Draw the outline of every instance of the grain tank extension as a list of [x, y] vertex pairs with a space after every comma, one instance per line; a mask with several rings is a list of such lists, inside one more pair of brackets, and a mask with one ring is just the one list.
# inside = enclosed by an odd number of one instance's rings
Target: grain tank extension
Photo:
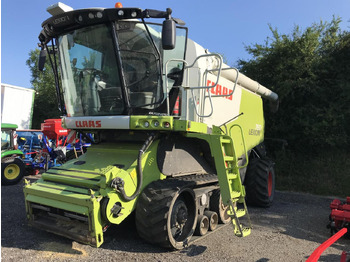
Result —
[[201, 236], [225, 223], [232, 223], [235, 235], [242, 237], [250, 234], [251, 228], [245, 200], [247, 191], [247, 201], [260, 206], [271, 206], [274, 193], [274, 177], [273, 164], [267, 157], [262, 143], [264, 139], [264, 124], [262, 96], [276, 103], [278, 98], [276, 94], [223, 63], [220, 55], [211, 53], [187, 37], [187, 30], [183, 21], [172, 17], [171, 10], [162, 11], [133, 8], [96, 8], [73, 10], [59, 3], [47, 9], [54, 15], [43, 22], [39, 40], [42, 49], [39, 68], [43, 65], [46, 58], [50, 60], [56, 80], [56, 90], [62, 113], [62, 125], [91, 140], [92, 145], [85, 154], [58, 167], [51, 168], [35, 183], [26, 183], [24, 190], [27, 215], [30, 225], [97, 247], [103, 243], [105, 231], [113, 224], [119, 224], [134, 211], [137, 230], [142, 238], [151, 243], [170, 248], [181, 249], [189, 244], [193, 236]]

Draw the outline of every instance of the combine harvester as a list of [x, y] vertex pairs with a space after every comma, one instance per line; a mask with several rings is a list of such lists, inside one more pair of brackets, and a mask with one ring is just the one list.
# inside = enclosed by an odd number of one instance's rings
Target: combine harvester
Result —
[[[57, 95], [63, 115], [62, 124], [66, 128], [83, 135], [91, 134], [93, 144], [85, 154], [58, 167], [51, 168], [35, 183], [26, 182], [24, 190], [27, 216], [31, 225], [99, 248], [104, 240], [104, 233], [111, 224], [119, 224], [135, 211], [137, 231], [142, 238], [151, 243], [169, 248], [180, 249], [188, 245], [193, 235], [205, 235], [207, 231], [217, 229], [218, 222], [225, 223], [232, 221], [235, 235], [242, 237], [250, 234], [251, 226], [245, 201], [246, 191], [249, 203], [264, 206], [272, 205], [274, 193], [274, 163], [267, 158], [263, 145], [264, 135], [263, 96], [277, 106], [278, 96], [268, 89], [224, 64], [220, 55], [211, 53], [187, 37], [187, 29], [182, 21], [171, 16], [171, 9], [162, 11], [133, 8], [96, 8], [75, 10], [60, 3], [47, 9], [53, 16], [43, 22], [39, 37], [41, 48], [39, 67], [43, 68], [47, 52], [55, 74]], [[154, 24], [160, 18], [163, 24]], [[241, 220], [247, 221], [246, 226], [242, 225]], [[61, 79], [59, 79], [58, 64], [60, 68]]]

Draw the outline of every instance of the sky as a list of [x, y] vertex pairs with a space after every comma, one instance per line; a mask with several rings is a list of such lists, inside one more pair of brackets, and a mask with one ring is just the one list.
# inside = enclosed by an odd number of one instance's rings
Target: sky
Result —
[[[291, 1], [281, 0], [220, 0], [214, 1], [200, 0], [120, 0], [124, 7], [138, 7], [142, 9], [151, 9], [164, 10], [169, 7], [173, 10], [173, 17], [179, 18], [186, 22], [186, 25], [189, 29], [189, 38], [206, 48], [211, 52], [216, 52], [224, 55], [229, 65], [234, 66], [239, 59], [248, 60], [250, 57], [244, 47], [255, 44], [264, 44], [267, 37], [272, 37], [269, 24], [283, 34], [290, 34], [297, 25], [303, 30], [315, 23], [322, 21], [331, 21], [333, 16], [342, 18], [341, 29], [350, 31], [350, 0], [295, 0]], [[47, 7], [58, 2], [54, 0], [2, 0], [1, 5], [1, 83], [31, 88], [30, 80], [31, 76], [26, 61], [29, 57], [29, 52], [37, 47], [39, 34], [41, 30], [41, 23], [51, 16], [46, 10]], [[76, 9], [95, 7], [113, 8], [117, 1], [105, 0], [62, 0], [62, 2]]]

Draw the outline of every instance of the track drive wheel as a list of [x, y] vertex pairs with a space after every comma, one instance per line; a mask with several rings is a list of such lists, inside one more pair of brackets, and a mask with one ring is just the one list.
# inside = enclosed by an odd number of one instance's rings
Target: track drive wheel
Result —
[[195, 199], [195, 195], [192, 189], [188, 187], [186, 182], [175, 180], [163, 180], [153, 182], [146, 187], [140, 195], [138, 201], [136, 208], [136, 225], [139, 236], [148, 242], [159, 245], [166, 248], [179, 249], [186, 247], [195, 230], [197, 218], [197, 211]]
[[248, 204], [250, 204], [262, 207], [267, 207], [271, 206], [274, 197], [275, 187], [275, 178], [274, 163], [270, 160], [266, 158], [255, 158], [250, 161], [247, 171], [245, 180], [246, 198]]
[[23, 177], [25, 173], [25, 165], [21, 159], [17, 158], [10, 158], [2, 161], [1, 166], [1, 184], [4, 185], [13, 185], [18, 183]]
[[231, 219], [227, 213], [228, 208], [229, 207], [224, 205], [221, 197], [220, 190], [218, 190], [220, 189], [214, 190], [212, 195], [210, 198], [210, 210], [216, 212], [218, 215], [218, 222], [222, 224], [225, 224], [230, 223]]

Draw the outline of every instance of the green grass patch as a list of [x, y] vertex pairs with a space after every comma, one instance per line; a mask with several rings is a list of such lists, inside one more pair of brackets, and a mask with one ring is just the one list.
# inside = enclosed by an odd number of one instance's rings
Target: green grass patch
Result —
[[288, 191], [303, 192], [320, 195], [334, 196], [343, 197], [350, 196], [350, 153], [333, 150], [315, 153], [297, 154], [287, 150], [284, 150], [274, 154], [276, 176], [276, 189], [284, 191]]

